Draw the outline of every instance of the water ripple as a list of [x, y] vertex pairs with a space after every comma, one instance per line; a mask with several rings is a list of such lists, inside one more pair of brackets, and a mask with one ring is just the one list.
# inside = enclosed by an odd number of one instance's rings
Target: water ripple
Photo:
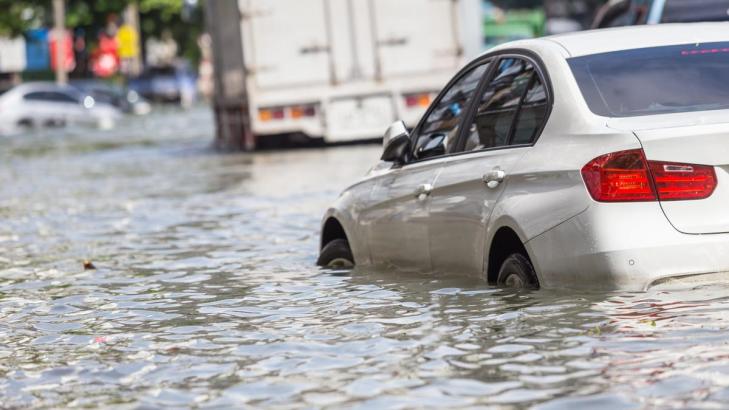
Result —
[[[0, 141], [0, 305], [0, 407], [100, 407], [145, 408], [169, 407], [384, 408], [589, 408], [622, 409], [663, 407], [724, 408], [729, 401], [729, 326], [727, 286], [643, 293], [579, 294], [566, 291], [515, 292], [490, 288], [477, 279], [356, 270], [350, 273], [314, 269], [320, 213], [346, 184], [363, 174], [377, 157], [377, 146], [238, 155], [217, 155], [206, 148], [211, 131], [208, 111], [196, 110], [186, 113], [164, 112], [105, 133], [73, 131], [32, 135]], [[91, 259], [98, 269], [83, 270], [84, 259]], [[152, 139], [145, 129], [164, 129]]]

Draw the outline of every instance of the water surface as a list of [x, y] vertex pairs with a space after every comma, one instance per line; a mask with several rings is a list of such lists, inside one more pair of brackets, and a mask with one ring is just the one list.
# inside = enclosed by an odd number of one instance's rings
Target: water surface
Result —
[[[568, 408], [725, 408], [729, 403], [729, 287], [716, 285], [671, 292], [578, 294], [568, 291], [516, 292], [491, 288], [476, 279], [364, 271], [328, 272], [315, 269], [320, 215], [341, 189], [364, 173], [379, 156], [377, 145], [224, 156], [209, 149], [213, 129], [209, 112], [202, 108], [187, 112], [165, 111], [129, 121], [114, 131], [64, 130], [0, 139], [0, 407], [99, 407], [140, 408], [177, 407], [367, 408], [462, 407], [563, 409]], [[83, 270], [86, 258], [98, 269]]]

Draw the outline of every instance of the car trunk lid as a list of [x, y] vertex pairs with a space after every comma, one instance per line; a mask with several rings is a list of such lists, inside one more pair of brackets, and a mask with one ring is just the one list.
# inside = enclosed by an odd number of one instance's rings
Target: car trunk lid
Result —
[[[695, 234], [708, 234], [729, 232], [729, 114], [725, 111], [705, 114], [656, 116], [664, 119], [654, 118], [641, 121], [637, 118], [629, 119], [611, 120], [609, 125], [615, 128], [632, 128], [642, 145], [647, 160], [713, 166], [717, 177], [717, 185], [712, 195], [706, 199], [696, 200], [661, 201], [661, 206], [667, 218], [676, 229], [684, 233]], [[663, 127], [651, 127], [657, 125], [663, 123]]]

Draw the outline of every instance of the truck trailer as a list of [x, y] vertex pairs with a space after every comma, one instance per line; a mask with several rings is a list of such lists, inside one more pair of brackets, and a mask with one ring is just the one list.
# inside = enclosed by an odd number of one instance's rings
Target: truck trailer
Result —
[[391, 122], [401, 118], [410, 128], [415, 125], [438, 91], [464, 62], [481, 52], [483, 45], [481, 0], [220, 0], [206, 2], [208, 24], [213, 41], [216, 91], [214, 106], [218, 131], [218, 146], [250, 150], [279, 140], [282, 136], [336, 143], [379, 138]]

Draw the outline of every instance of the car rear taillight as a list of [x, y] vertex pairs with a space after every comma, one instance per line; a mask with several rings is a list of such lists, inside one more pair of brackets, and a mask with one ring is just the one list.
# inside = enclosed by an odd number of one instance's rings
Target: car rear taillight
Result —
[[684, 164], [665, 162], [649, 161], [650, 168], [658, 196], [661, 201], [680, 200], [690, 200], [705, 199], [712, 195], [717, 185], [717, 179], [714, 167], [702, 165]]
[[710, 166], [646, 160], [644, 152], [640, 149], [611, 153], [595, 158], [582, 168], [582, 175], [589, 192], [595, 201], [604, 202], [618, 202], [686, 200], [704, 199], [710, 196], [716, 188], [717, 182], [714, 168]]
[[651, 181], [646, 161], [642, 150], [630, 150], [607, 154], [596, 158], [583, 167], [582, 174], [589, 192], [595, 201], [606, 202], [647, 201], [655, 200], [656, 196]]

